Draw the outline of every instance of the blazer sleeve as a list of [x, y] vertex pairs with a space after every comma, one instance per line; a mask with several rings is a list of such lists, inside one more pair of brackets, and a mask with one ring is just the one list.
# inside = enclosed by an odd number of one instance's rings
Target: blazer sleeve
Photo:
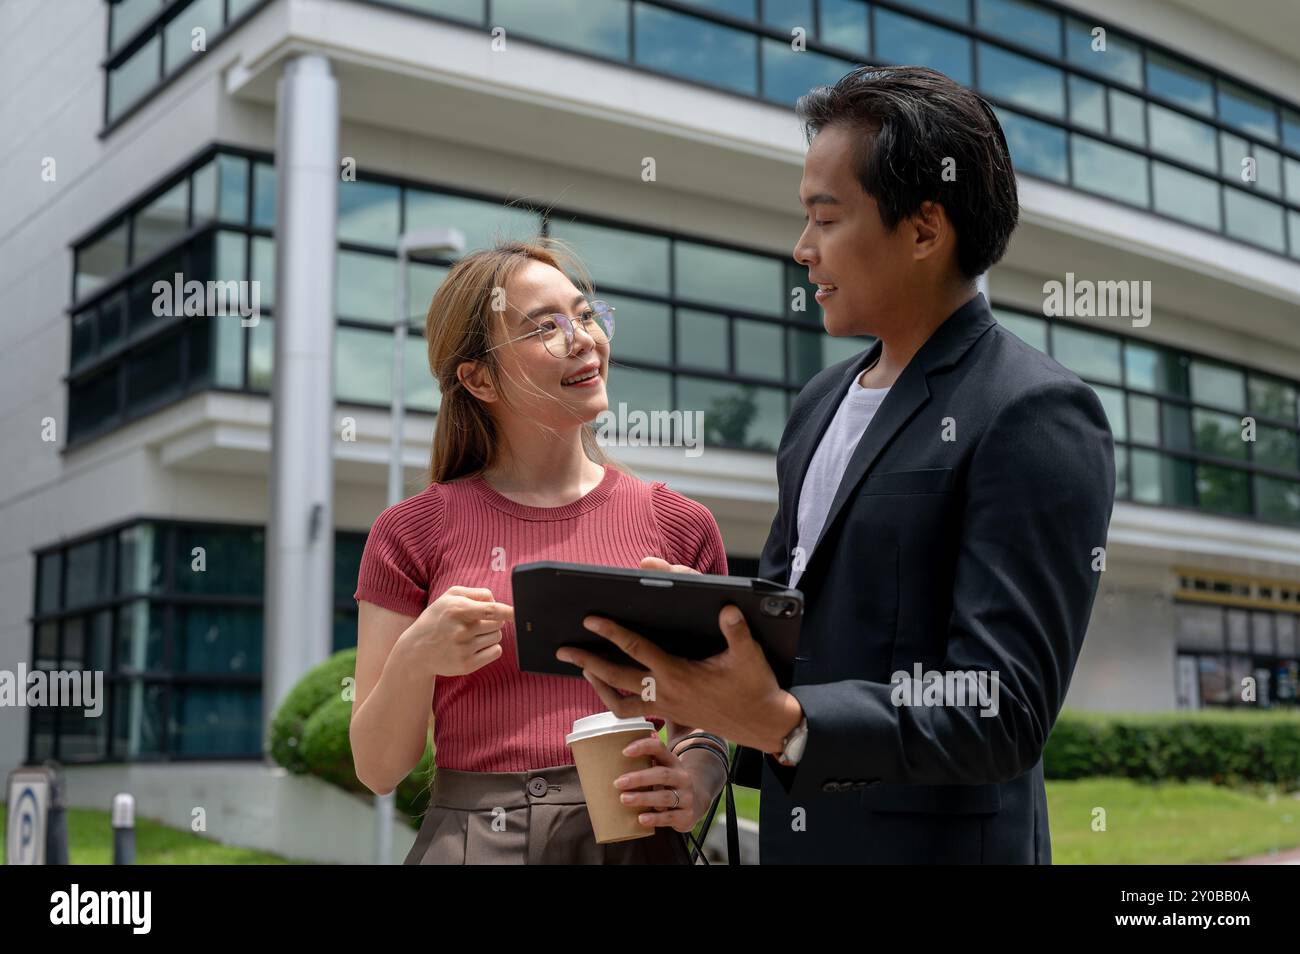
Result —
[[961, 534], [943, 671], [982, 672], [998, 676], [996, 707], [894, 705], [895, 685], [853, 680], [793, 687], [810, 727], [804, 752], [797, 766], [788, 769], [768, 759], [780, 784], [793, 798], [816, 793], [827, 780], [848, 778], [903, 784], [983, 784], [1004, 782], [1025, 773], [1037, 763], [1063, 702], [1085, 633], [1099, 582], [1094, 548], [1105, 547], [1115, 485], [1113, 441], [1102, 406], [1091, 387], [1064, 376], [1014, 396], [997, 411], [972, 454], [965, 484]]

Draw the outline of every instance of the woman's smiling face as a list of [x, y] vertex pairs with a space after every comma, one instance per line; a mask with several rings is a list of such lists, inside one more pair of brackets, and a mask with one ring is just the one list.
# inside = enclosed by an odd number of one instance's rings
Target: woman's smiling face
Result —
[[[499, 387], [509, 403], [542, 424], [557, 427], [589, 422], [609, 407], [606, 385], [610, 347], [608, 339], [598, 333], [599, 322], [578, 320], [584, 315], [590, 315], [589, 300], [562, 271], [540, 261], [530, 260], [508, 280], [504, 289], [505, 307], [494, 330], [494, 344], [502, 345], [493, 352], [500, 366]], [[541, 334], [520, 338], [547, 325], [547, 315], [561, 314], [573, 319], [573, 347], [568, 357], [558, 357], [550, 351]], [[559, 349], [563, 351], [563, 330], [555, 327], [549, 340], [559, 340]]]

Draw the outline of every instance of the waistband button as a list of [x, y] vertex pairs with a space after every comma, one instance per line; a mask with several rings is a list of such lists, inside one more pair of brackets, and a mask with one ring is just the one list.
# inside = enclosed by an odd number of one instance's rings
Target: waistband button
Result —
[[542, 797], [546, 795], [548, 788], [546, 780], [541, 777], [532, 777], [527, 784], [527, 789], [529, 793], [535, 797]]

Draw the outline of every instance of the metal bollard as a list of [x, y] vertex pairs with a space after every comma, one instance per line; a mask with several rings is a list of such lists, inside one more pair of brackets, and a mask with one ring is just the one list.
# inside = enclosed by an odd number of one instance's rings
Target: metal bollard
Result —
[[69, 840], [66, 814], [65, 791], [65, 782], [61, 764], [52, 760], [47, 760], [44, 764], [50, 773], [50, 799], [48, 808], [46, 840], [46, 853], [45, 864], [50, 865], [69, 865]]
[[113, 865], [134, 865], [135, 859], [134, 797], [128, 793], [120, 793], [114, 796], [111, 815], [114, 837], [113, 844]]

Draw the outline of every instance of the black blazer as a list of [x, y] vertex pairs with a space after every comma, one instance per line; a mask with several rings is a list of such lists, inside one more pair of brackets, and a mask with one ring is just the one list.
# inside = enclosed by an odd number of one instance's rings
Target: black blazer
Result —
[[[996, 323], [983, 295], [977, 295], [942, 323], [901, 373], [854, 451], [800, 582], [807, 603], [791, 689], [804, 708], [810, 730], [802, 759], [792, 770], [746, 748], [737, 767], [737, 782], [761, 786], [761, 862], [1050, 863], [1050, 844], [1041, 755], [1070, 683], [1099, 582], [1096, 548], [1105, 547], [1115, 487], [1113, 440], [1100, 400], [1079, 378]], [[797, 539], [798, 497], [812, 454], [851, 383], [880, 350], [879, 341], [870, 350], [821, 371], [794, 402], [777, 454], [779, 507], [760, 562], [759, 576], [786, 583]], [[979, 705], [895, 706], [891, 675], [919, 664], [924, 670], [998, 673], [997, 715], [982, 716]]]

